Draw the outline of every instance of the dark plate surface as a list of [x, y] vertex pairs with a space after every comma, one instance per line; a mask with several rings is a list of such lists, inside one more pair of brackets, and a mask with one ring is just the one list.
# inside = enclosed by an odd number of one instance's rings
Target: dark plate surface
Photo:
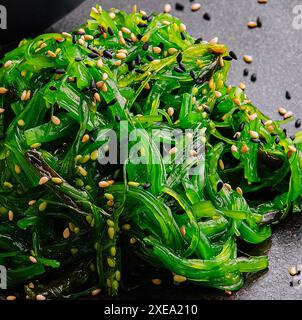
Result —
[[[247, 94], [254, 104], [274, 118], [279, 118], [276, 109], [281, 106], [293, 111], [297, 117], [302, 117], [302, 46], [302, 30], [295, 30], [292, 25], [294, 17], [293, 8], [298, 4], [302, 4], [300, 0], [269, 0], [267, 5], [259, 5], [256, 0], [201, 0], [202, 8], [199, 12], [192, 13], [190, 9], [191, 4], [190, 0], [143, 0], [137, 1], [109, 0], [103, 0], [101, 5], [108, 10], [112, 6], [130, 11], [133, 4], [137, 3], [138, 7], [148, 12], [161, 11], [166, 2], [174, 3], [178, 2], [185, 5], [185, 10], [181, 12], [173, 9], [173, 13], [183, 19], [187, 26], [190, 33], [197, 37], [202, 36], [206, 41], [216, 36], [238, 55], [238, 61], [233, 63], [229, 77], [229, 83], [237, 84], [242, 80], [247, 86]], [[128, 293], [122, 294], [122, 298], [139, 299], [159, 298], [172, 299], [288, 299], [302, 299], [302, 286], [290, 287], [290, 277], [287, 270], [290, 265], [302, 264], [302, 216], [298, 215], [289, 218], [274, 228], [274, 232], [271, 242], [255, 247], [255, 251], [267, 251], [270, 259], [270, 267], [267, 272], [255, 275], [249, 276], [246, 285], [238, 292], [230, 297], [216, 291], [191, 285], [176, 287], [165, 283], [159, 287], [147, 285]], [[87, 0], [73, 12], [52, 27], [51, 31], [68, 31], [85, 22], [91, 8], [98, 0]], [[262, 27], [251, 31], [246, 26], [246, 22], [261, 17]], [[246, 66], [253, 73], [257, 73], [257, 83], [252, 83], [249, 77], [243, 77], [243, 70]], [[250, 65], [246, 65], [242, 60], [244, 53], [254, 56], [254, 62]], [[212, 16], [210, 21], [203, 20], [203, 16], [206, 11]], [[292, 100], [286, 100], [285, 96], [286, 89], [291, 92]], [[292, 134], [294, 126], [289, 124], [289, 129]]]

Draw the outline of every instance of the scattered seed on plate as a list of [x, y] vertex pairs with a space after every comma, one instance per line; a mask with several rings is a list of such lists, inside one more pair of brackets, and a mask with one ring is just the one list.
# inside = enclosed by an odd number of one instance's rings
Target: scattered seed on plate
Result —
[[191, 10], [193, 12], [195, 12], [201, 9], [201, 4], [199, 3], [194, 3], [193, 5], [192, 3]]
[[172, 6], [168, 3], [164, 5], [164, 10], [163, 8], [164, 13], [170, 13], [172, 9]]
[[210, 17], [209, 13], [205, 12], [207, 13], [204, 13], [203, 18], [204, 20], [209, 21], [211, 20], [211, 15]]
[[297, 119], [295, 123], [295, 127], [298, 128], [302, 127], [301, 126], [301, 119]]
[[243, 71], [243, 76], [245, 76], [245, 77], [249, 75], [249, 71], [246, 67]]
[[248, 28], [253, 29], [253, 28], [257, 28], [258, 26], [258, 25], [256, 21], [249, 21], [247, 24]]
[[286, 92], [285, 96], [287, 100], [290, 100], [291, 99], [291, 95], [289, 91], [286, 91]]
[[251, 80], [252, 82], [256, 82], [257, 81], [257, 77], [256, 73], [253, 73], [251, 76]]
[[251, 62], [252, 64], [253, 58], [253, 57], [249, 55], [245, 55], [244, 54], [243, 59], [245, 62], [250, 64]]
[[176, 3], [175, 5], [175, 9], [178, 11], [183, 11], [184, 9], [184, 5], [180, 3]]

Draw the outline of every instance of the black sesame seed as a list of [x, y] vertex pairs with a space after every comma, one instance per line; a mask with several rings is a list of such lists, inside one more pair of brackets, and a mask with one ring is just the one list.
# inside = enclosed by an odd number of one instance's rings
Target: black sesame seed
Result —
[[190, 71], [190, 76], [191, 76], [194, 81], [195, 79], [195, 74], [193, 70]]
[[140, 41], [143, 37], [143, 35], [139, 34], [137, 36], [138, 41], [139, 39]]
[[102, 35], [103, 34], [105, 33], [105, 28], [101, 25], [99, 25], [99, 29]]
[[146, 183], [143, 185], [143, 189], [148, 189], [152, 186], [151, 185], [150, 183]]
[[230, 51], [229, 54], [230, 57], [235, 60], [238, 60], [237, 55], [232, 51]]
[[224, 183], [220, 180], [217, 184], [217, 192], [220, 192], [222, 189], [224, 185]]
[[291, 99], [291, 95], [288, 90], [287, 92], [286, 90], [286, 92], [285, 96], [287, 100], [290, 100]]
[[154, 62], [154, 58], [150, 55], [146, 55], [148, 56], [146, 57], [148, 61], [152, 62], [153, 60]]
[[147, 21], [150, 22], [152, 21], [154, 17], [152, 15], [148, 17]]
[[174, 71], [176, 71], [178, 73], [182, 73], [185, 71], [179, 67], [174, 67]]
[[287, 129], [285, 128], [284, 127], [283, 131], [285, 135], [286, 137], [287, 135]]
[[115, 98], [107, 104], [109, 105], [107, 106], [111, 106], [114, 105], [117, 101], [117, 99]]
[[262, 125], [266, 126], [265, 125], [265, 122], [262, 118], [260, 121], [261, 121]]
[[239, 127], [239, 131], [242, 132], [244, 130], [246, 123], [244, 122], [242, 122]]
[[135, 69], [135, 72], [139, 74], [143, 74], [146, 72], [140, 69]]
[[302, 127], [301, 126], [301, 119], [297, 119], [295, 123], [295, 127], [298, 128]]
[[181, 61], [179, 64], [179, 67], [184, 71], [186, 71], [186, 67], [185, 66]]
[[240, 112], [241, 111], [238, 107], [233, 113], [234, 114], [236, 114]]
[[121, 119], [119, 115], [115, 115], [115, 119], [118, 123], [119, 121], [120, 123]]
[[280, 143], [280, 137], [278, 135], [275, 139], [275, 143], [278, 144]]
[[262, 27], [262, 22], [260, 18], [258, 16], [257, 21], [257, 27], [260, 28]]
[[110, 27], [109, 26], [107, 30], [109, 35], [113, 36], [114, 34], [114, 32], [112, 28]]
[[184, 9], [184, 5], [180, 4], [181, 3], [176, 3], [175, 5], [175, 9], [178, 11], [183, 11]]
[[49, 89], [52, 91], [56, 91], [58, 89], [54, 86], [50, 86]]
[[203, 40], [203, 38], [199, 37], [201, 38], [196, 39], [194, 43], [196, 44], [200, 44]]
[[104, 50], [103, 52], [103, 56], [108, 59], [112, 59], [113, 57], [111, 53], [107, 50]]
[[143, 21], [147, 21], [148, 20], [148, 16], [147, 15], [143, 15], [142, 18]]
[[232, 57], [228, 56], [224, 56], [223, 59], [223, 60], [228, 61], [232, 61], [233, 60]]
[[94, 79], [92, 79], [90, 83], [90, 89], [96, 88], [96, 84]]
[[88, 54], [88, 57], [92, 59], [98, 58], [99, 56], [100, 55], [94, 52], [92, 52]]
[[129, 43], [133, 43], [133, 40], [130, 38], [125, 38], [125, 41]]
[[292, 135], [291, 137], [290, 135], [290, 139], [293, 141], [294, 141], [296, 137], [294, 136], [296, 135]]
[[73, 34], [72, 39], [73, 44], [76, 44], [77, 40], [77, 38], [75, 34], [74, 36]]
[[127, 63], [127, 64], [130, 71], [132, 71], [135, 67], [136, 63], [135, 60], [133, 60]]
[[67, 72], [63, 69], [54, 69], [54, 73], [57, 74], [62, 75], [60, 74], [64, 74]]
[[252, 82], [256, 82], [257, 81], [257, 77], [256, 73], [253, 73], [251, 76], [251, 80]]
[[142, 47], [144, 51], [147, 51], [148, 50], [150, 45], [149, 42], [145, 42], [147, 43], [144, 43], [143, 47]]
[[206, 105], [204, 107], [204, 111], [209, 114], [211, 113], [211, 109]]
[[211, 16], [207, 13], [206, 12], [203, 16], [204, 20], [209, 21], [211, 20]]
[[82, 58], [78, 57], [76, 57], [75, 60], [77, 62], [79, 62], [83, 60]]
[[140, 28], [144, 28], [148, 27], [148, 24], [143, 23], [139, 23], [137, 26]]
[[161, 50], [164, 50], [164, 43], [161, 42], [158, 46]]
[[185, 32], [181, 32], [181, 37], [183, 41], [184, 39], [185, 41], [186, 37], [184, 33]]
[[137, 56], [135, 59], [137, 65], [141, 64], [141, 57], [142, 56], [138, 55]]
[[179, 64], [182, 60], [182, 53], [180, 53], [178, 54], [176, 59]]
[[249, 75], [249, 71], [246, 67], [243, 71], [243, 76], [245, 76], [245, 77]]

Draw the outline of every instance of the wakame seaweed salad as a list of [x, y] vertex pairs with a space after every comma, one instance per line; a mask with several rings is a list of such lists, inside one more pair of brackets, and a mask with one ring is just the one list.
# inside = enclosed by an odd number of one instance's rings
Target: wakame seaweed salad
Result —
[[[289, 213], [302, 211], [302, 132], [297, 132], [293, 141], [280, 126], [293, 119], [292, 114], [284, 112], [282, 120], [272, 121], [254, 106], [241, 88], [227, 84], [227, 74], [233, 55], [216, 38], [208, 42], [192, 38], [180, 20], [166, 13], [149, 15], [142, 11], [129, 13], [113, 9], [108, 13], [98, 6], [93, 8], [88, 23], [72, 33], [44, 34], [32, 40], [23, 40], [18, 47], [4, 56], [0, 70], [0, 264], [7, 267], [8, 289], [24, 287], [28, 299], [76, 298], [105, 289], [108, 295], [116, 295], [129, 274], [123, 272], [121, 260], [135, 255], [146, 265], [168, 270], [175, 284], [187, 281], [224, 290], [233, 291], [240, 289], [244, 282], [244, 273], [266, 269], [269, 264], [266, 256], [249, 257], [237, 256], [237, 240], [257, 245], [272, 236], [270, 224], [280, 221]], [[109, 132], [116, 132], [118, 148], [114, 148], [106, 137]], [[127, 138], [127, 133], [137, 132], [138, 142]], [[122, 149], [128, 155], [121, 161], [103, 161], [110, 159], [121, 159]]]

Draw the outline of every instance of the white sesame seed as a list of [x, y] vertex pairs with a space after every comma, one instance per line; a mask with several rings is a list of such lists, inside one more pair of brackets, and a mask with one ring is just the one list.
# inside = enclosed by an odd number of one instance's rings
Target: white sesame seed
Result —
[[61, 120], [57, 117], [53, 115], [51, 117], [51, 122], [55, 125], [60, 125], [61, 124]]
[[254, 139], [258, 139], [259, 138], [259, 134], [255, 131], [250, 130], [252, 131], [249, 132], [251, 137]]
[[172, 9], [172, 6], [171, 5], [167, 3], [167, 4], [164, 5], [164, 10], [163, 8], [164, 13], [170, 13]]
[[287, 112], [288, 111], [284, 108], [280, 107], [279, 109], [278, 107], [278, 113], [281, 115], [285, 115]]
[[224, 170], [225, 166], [224, 167], [224, 163], [222, 159], [221, 160], [220, 158], [218, 163], [221, 170]]
[[35, 257], [31, 256], [29, 258], [30, 262], [34, 263], [35, 265], [37, 263], [37, 259]]
[[289, 151], [291, 152], [295, 152], [298, 150], [293, 146], [288, 146]]
[[241, 188], [239, 186], [238, 188], [237, 186], [236, 191], [241, 197], [243, 194], [243, 192]]
[[138, 40], [134, 33], [131, 33], [130, 37], [133, 42], [137, 42]]
[[25, 89], [22, 93], [21, 97], [21, 101], [25, 101], [26, 100], [27, 92]]
[[93, 8], [91, 9], [94, 13], [99, 14], [99, 12], [95, 7], [91, 7]]
[[63, 237], [64, 239], [68, 239], [70, 236], [70, 230], [68, 227], [64, 229], [63, 233]]
[[179, 275], [174, 275], [173, 279], [174, 279], [175, 282], [180, 283], [184, 282], [188, 279], [186, 277]]
[[3, 66], [4, 68], [8, 68], [8, 67], [12, 66], [13, 62], [10, 60], [9, 60], [5, 62]]
[[175, 53], [179, 51], [175, 48], [169, 48], [168, 50], [168, 54], [171, 55], [175, 54]]
[[239, 87], [243, 90], [247, 89], [246, 88], [246, 85], [244, 83], [240, 82], [239, 85]]
[[8, 215], [8, 217], [9, 221], [13, 221], [14, 217], [14, 215], [13, 211], [9, 210]]
[[131, 30], [125, 27], [123, 27], [122, 26], [121, 31], [126, 34], [131, 34]]
[[36, 200], [30, 200], [28, 203], [29, 206], [33, 206], [36, 202]]
[[193, 149], [192, 148], [189, 152], [190, 156], [195, 157], [198, 155], [197, 151]]
[[250, 115], [249, 116], [249, 120], [253, 121], [254, 120], [258, 117], [257, 113], [255, 113]]
[[170, 149], [169, 154], [172, 154], [170, 155], [175, 154], [176, 154], [178, 150], [176, 149], [178, 148], [174, 147]]
[[258, 0], [258, 3], [261, 4], [265, 4], [269, 1], [267, 0]]
[[249, 150], [248, 146], [246, 145], [247, 144], [243, 145], [241, 149], [241, 153], [244, 154], [248, 152]]
[[173, 107], [169, 107], [167, 110], [167, 112], [171, 118], [174, 114], [174, 108]]
[[47, 300], [46, 299], [46, 297], [44, 295], [40, 294], [39, 293], [36, 297], [36, 300], [41, 301]]
[[252, 63], [253, 59], [253, 57], [249, 55], [245, 55], [244, 54], [243, 59], [246, 63]]
[[109, 15], [111, 19], [115, 19], [116, 15], [114, 12], [110, 12]]
[[94, 98], [96, 101], [97, 102], [101, 102], [101, 98], [99, 93], [95, 92], [94, 94]]
[[71, 34], [66, 32], [62, 32], [62, 35], [69, 38], [72, 38], [72, 35]]
[[89, 41], [93, 40], [95, 38], [91, 35], [84, 35], [84, 40]]
[[159, 279], [155, 278], [157, 279], [152, 279], [152, 283], [157, 286], [160, 285], [161, 285], [162, 281], [163, 280]]
[[8, 89], [3, 87], [0, 87], [0, 94], [4, 94], [8, 92]]
[[180, 32], [185, 32], [186, 30], [187, 29], [185, 24], [181, 23], [179, 29], [180, 27]]
[[85, 41], [83, 39], [79, 39], [78, 42], [80, 45], [84, 45], [85, 43]]
[[166, 20], [164, 20], [162, 21], [163, 25], [169, 26], [170, 24], [170, 22]]
[[218, 37], [215, 37], [209, 41], [210, 46], [211, 45], [214, 45], [218, 43]]
[[122, 60], [120, 59], [124, 59], [128, 56], [124, 53], [117, 53], [116, 56], [116, 58]]
[[49, 178], [45, 176], [41, 177], [41, 179], [39, 181], [39, 185], [43, 185], [47, 183], [49, 180]]
[[237, 146], [233, 145], [231, 146], [231, 150], [233, 153], [238, 152], [238, 150]]
[[256, 28], [258, 26], [257, 22], [253, 21], [249, 21], [247, 24], [247, 27], [250, 28]]
[[102, 80], [105, 81], [107, 80], [109, 76], [108, 75], [107, 73], [104, 73], [102, 77]]
[[103, 62], [102, 59], [99, 59], [97, 62], [97, 66], [100, 68], [104, 67], [103, 66]]
[[154, 46], [153, 51], [155, 54], [160, 54], [162, 50], [160, 47], [155, 47]]
[[106, 181], [100, 181], [98, 185], [99, 185], [100, 188], [105, 188], [109, 187], [110, 184]]
[[47, 54], [49, 57], [56, 58], [56, 55], [53, 51], [49, 50], [48, 49]]
[[101, 293], [101, 289], [96, 289], [92, 291], [91, 294], [92, 296], [96, 296]]
[[269, 120], [265, 122], [264, 125], [264, 126], [268, 126], [274, 123], [273, 122], [272, 120]]
[[5, 109], [4, 108], [0, 108], [0, 115], [4, 113], [5, 111]]
[[12, 295], [10, 295], [6, 297], [6, 300], [9, 301], [13, 301], [17, 299], [16, 296]]
[[201, 9], [201, 4], [199, 3], [194, 3], [193, 5], [192, 3], [191, 9], [193, 12], [197, 11]]
[[289, 111], [285, 113], [283, 117], [285, 118], [283, 119], [287, 119], [292, 117], [293, 116], [293, 112], [291, 111]]

